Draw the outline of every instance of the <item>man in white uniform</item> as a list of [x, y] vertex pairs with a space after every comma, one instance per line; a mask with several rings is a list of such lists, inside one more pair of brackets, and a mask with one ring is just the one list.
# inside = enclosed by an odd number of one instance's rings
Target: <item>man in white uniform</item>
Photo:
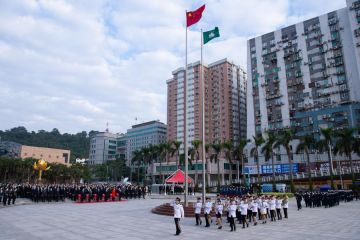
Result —
[[196, 224], [197, 226], [202, 224], [202, 221], [200, 217], [202, 207], [201, 198], [199, 197], [198, 196], [197, 201], [194, 205], [195, 212]]
[[182, 205], [180, 203], [180, 198], [176, 198], [174, 202], [171, 203], [171, 206], [173, 206], [174, 212], [174, 218], [176, 229], [176, 234], [174, 235], [180, 235], [181, 232], [180, 221], [181, 218], [184, 218], [184, 209]]
[[212, 203], [210, 198], [208, 197], [207, 196], [205, 205], [204, 210], [205, 218], [206, 222], [206, 226], [204, 227], [210, 227], [211, 217], [211, 212], [213, 205], [213, 203]]

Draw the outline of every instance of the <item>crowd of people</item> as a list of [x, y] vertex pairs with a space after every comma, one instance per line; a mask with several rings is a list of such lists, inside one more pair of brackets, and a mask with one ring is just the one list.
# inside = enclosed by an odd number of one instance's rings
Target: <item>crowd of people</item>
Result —
[[23, 198], [27, 198], [36, 203], [41, 202], [54, 202], [65, 201], [66, 198], [78, 202], [93, 202], [122, 200], [123, 198], [128, 199], [137, 199], [144, 198], [149, 194], [149, 190], [147, 186], [134, 185], [130, 184], [111, 184], [107, 183], [91, 184], [0, 184], [0, 201], [5, 206], [15, 203], [17, 197]]
[[354, 200], [354, 198], [358, 199], [359, 198], [356, 191], [348, 190], [336, 190], [338, 191], [318, 192], [300, 192], [295, 194], [297, 205], [299, 211], [302, 207], [302, 200], [304, 200], [306, 208], [307, 207], [313, 208], [316, 207], [326, 207], [324, 208], [332, 207], [336, 206], [340, 204], [340, 201], [349, 202]]

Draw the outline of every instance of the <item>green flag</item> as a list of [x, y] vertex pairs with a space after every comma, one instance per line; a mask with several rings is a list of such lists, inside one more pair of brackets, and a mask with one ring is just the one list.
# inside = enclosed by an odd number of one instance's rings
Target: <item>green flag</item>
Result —
[[218, 27], [213, 28], [215, 29], [209, 31], [203, 32], [203, 43], [205, 44], [213, 39], [217, 37], [220, 37], [219, 31]]

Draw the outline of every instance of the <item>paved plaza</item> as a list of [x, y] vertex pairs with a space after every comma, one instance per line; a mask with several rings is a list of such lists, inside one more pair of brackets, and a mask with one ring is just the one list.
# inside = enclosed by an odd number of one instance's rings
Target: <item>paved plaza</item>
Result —
[[0, 240], [35, 240], [44, 239], [79, 240], [104, 239], [108, 240], [119, 239], [157, 239], [263, 239], [325, 239], [329, 240], [336, 239], [360, 239], [360, 201], [346, 203], [342, 202], [339, 206], [328, 209], [322, 208], [304, 208], [300, 211], [295, 210], [295, 201], [291, 200], [289, 212], [289, 219], [275, 222], [269, 222], [265, 225], [260, 224], [243, 230], [239, 224], [236, 232], [229, 232], [230, 228], [227, 223], [222, 230], [217, 230], [215, 226], [208, 228], [194, 226], [194, 219], [187, 218], [181, 222], [183, 233], [179, 236], [174, 236], [175, 230], [172, 217], [162, 216], [153, 214], [149, 211], [154, 207], [169, 200], [159, 199], [149, 199], [145, 200], [131, 200], [124, 202], [109, 203], [77, 204], [71, 202], [63, 203], [46, 203], [12, 206], [0, 209]]

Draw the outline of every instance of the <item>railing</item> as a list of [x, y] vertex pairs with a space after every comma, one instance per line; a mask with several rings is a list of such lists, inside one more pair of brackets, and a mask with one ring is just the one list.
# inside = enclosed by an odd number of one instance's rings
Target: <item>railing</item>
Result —
[[[329, 171], [317, 170], [312, 170], [310, 175], [314, 178], [327, 176], [331, 176]], [[344, 175], [351, 174], [351, 169], [349, 168], [344, 168], [344, 167], [341, 169], [334, 169], [333, 171], [333, 175]], [[275, 181], [285, 181], [290, 180], [290, 175], [288, 174], [283, 174], [279, 175], [275, 175]], [[308, 173], [306, 172], [302, 172], [304, 173], [297, 173], [293, 174], [293, 178], [294, 180], [299, 179], [304, 179], [308, 178]], [[272, 182], [272, 175], [268, 176], [262, 176], [261, 179], [262, 183], [271, 182]], [[255, 176], [256, 177], [250, 177], [250, 183], [257, 183], [259, 179]], [[355, 166], [357, 167], [353, 167], [354, 174], [355, 173], [360, 173], [360, 166]], [[240, 180], [240, 183], [242, 183], [242, 180]]]

